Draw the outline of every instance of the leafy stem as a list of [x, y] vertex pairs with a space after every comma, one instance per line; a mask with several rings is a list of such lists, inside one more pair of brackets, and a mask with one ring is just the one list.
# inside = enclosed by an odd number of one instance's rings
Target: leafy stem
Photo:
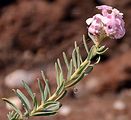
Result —
[[[61, 103], [58, 101], [63, 98], [67, 92], [68, 88], [72, 87], [73, 86], [79, 82], [83, 77], [87, 75], [92, 71], [94, 66], [99, 63], [100, 59], [100, 55], [102, 54], [108, 49], [103, 46], [98, 45], [98, 43], [92, 46], [90, 50], [88, 50], [85, 37], [83, 35], [83, 41], [85, 49], [86, 53], [87, 51], [87, 56], [85, 60], [83, 61], [80, 53], [79, 46], [78, 48], [76, 41], [75, 43], [75, 47], [72, 53], [72, 56], [69, 62], [65, 53], [63, 53], [63, 55], [64, 61], [67, 68], [67, 75], [65, 79], [64, 74], [63, 76], [64, 72], [62, 68], [61, 63], [59, 59], [58, 58], [56, 64], [55, 62], [56, 75], [57, 87], [55, 92], [51, 95], [51, 93], [49, 85], [48, 80], [45, 76], [43, 72], [41, 72], [42, 76], [43, 79], [45, 84], [43, 88], [43, 86], [42, 82], [38, 78], [38, 85], [40, 90], [41, 98], [41, 102], [38, 101], [35, 94], [31, 89], [27, 83], [23, 81], [23, 85], [27, 92], [30, 96], [32, 100], [33, 105], [32, 106], [29, 100], [19, 89], [15, 90], [14, 91], [21, 101], [22, 104], [25, 111], [23, 114], [20, 109], [10, 101], [8, 99], [4, 98], [2, 99], [6, 102], [13, 108], [13, 111], [8, 113], [8, 115], [7, 115], [9, 120], [23, 120], [33, 116], [46, 116], [53, 115], [57, 113], [61, 106]], [[92, 63], [92, 58], [97, 55], [98, 55], [98, 57], [95, 63]]]

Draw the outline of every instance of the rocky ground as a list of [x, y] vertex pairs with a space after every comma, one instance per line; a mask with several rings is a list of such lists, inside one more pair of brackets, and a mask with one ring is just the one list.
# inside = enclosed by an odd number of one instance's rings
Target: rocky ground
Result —
[[[73, 48], [74, 41], [76, 41], [82, 46], [81, 41], [81, 36], [87, 32], [85, 20], [90, 17], [97, 12], [94, 6], [101, 4], [106, 4], [111, 5], [117, 8], [124, 13], [124, 17], [126, 22], [126, 34], [124, 38], [120, 40], [111, 40], [106, 43], [110, 48], [106, 54], [102, 56], [101, 63], [97, 65], [89, 76], [88, 76], [76, 86], [70, 90], [68, 94], [62, 102], [63, 106], [59, 113], [55, 116], [51, 117], [37, 117], [30, 120], [55, 120], [53, 119], [60, 120], [60, 119], [67, 120], [80, 120], [84, 119], [89, 120], [130, 120], [131, 116], [131, 61], [130, 63], [131, 55], [131, 40], [130, 42], [131, 34], [131, 23], [130, 18], [131, 8], [131, 4], [130, 0], [119, 0], [119, 2], [115, 0], [69, 0], [4, 0], [4, 2], [0, 0], [0, 98], [5, 97], [13, 97], [14, 95], [11, 90], [13, 88], [19, 88], [23, 90], [20, 83], [19, 79], [26, 79], [37, 94], [38, 88], [36, 83], [36, 78], [40, 76], [40, 70], [42, 69], [46, 71], [52, 87], [54, 87], [55, 83], [55, 79], [54, 62], [57, 57], [62, 57], [62, 51], [66, 51], [69, 56]], [[7, 120], [6, 115], [8, 111], [5, 106], [4, 102], [0, 101], [0, 120]], [[82, 53], [83, 57], [85, 56], [82, 47]]]

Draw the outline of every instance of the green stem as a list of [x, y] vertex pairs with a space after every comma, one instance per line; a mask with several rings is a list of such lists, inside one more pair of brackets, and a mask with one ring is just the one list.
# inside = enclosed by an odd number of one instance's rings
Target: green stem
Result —
[[[54, 101], [52, 100], [57, 101], [65, 96], [65, 94], [64, 94], [67, 89], [73, 86], [72, 84], [74, 80], [78, 78], [80, 74], [80, 72], [83, 72], [86, 68], [86, 66], [90, 64], [91, 59], [97, 54], [96, 47], [96, 46], [91, 47], [94, 48], [90, 50], [90, 53], [93, 53], [90, 58], [89, 60], [88, 57], [83, 61], [85, 62], [82, 62], [80, 66], [72, 75], [69, 80], [64, 80], [66, 81], [65, 84], [65, 88], [61, 93], [60, 95], [57, 95], [56, 92], [46, 101]], [[36, 110], [31, 112], [30, 116], [33, 116], [33, 114], [42, 110], [44, 106], [44, 104], [41, 104]], [[83, 69], [82, 70], [82, 71], [79, 70]]]

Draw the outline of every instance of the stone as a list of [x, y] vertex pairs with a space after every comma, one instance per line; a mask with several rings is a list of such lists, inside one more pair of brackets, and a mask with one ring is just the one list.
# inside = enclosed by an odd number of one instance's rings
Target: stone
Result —
[[63, 116], [68, 116], [71, 112], [71, 107], [66, 105], [63, 105], [59, 111], [59, 114]]
[[126, 105], [123, 101], [119, 100], [118, 100], [114, 102], [113, 107], [115, 110], [121, 110], [119, 111], [124, 110], [126, 109]]
[[100, 83], [98, 78], [96, 77], [92, 77], [88, 79], [85, 84], [86, 89], [88, 93], [92, 92], [90, 93], [95, 92], [99, 89], [100, 85], [99, 83]]
[[28, 84], [32, 83], [35, 79], [36, 78], [36, 74], [34, 73], [32, 72], [34, 71], [29, 71], [22, 69], [18, 69], [8, 74], [5, 78], [5, 85], [9, 87], [10, 88], [21, 87], [22, 85], [22, 80], [28, 83]]

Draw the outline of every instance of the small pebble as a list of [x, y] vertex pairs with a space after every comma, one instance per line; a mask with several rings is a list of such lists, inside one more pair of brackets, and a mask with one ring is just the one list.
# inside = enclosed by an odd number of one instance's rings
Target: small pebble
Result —
[[96, 77], [92, 77], [94, 78], [90, 78], [88, 81], [87, 79], [86, 86], [87, 91], [93, 91], [97, 88], [99, 87], [99, 81]]
[[126, 105], [123, 101], [119, 100], [118, 100], [113, 104], [113, 108], [117, 110], [125, 110], [126, 109]]
[[22, 80], [28, 83], [28, 84], [32, 83], [35, 79], [36, 77], [36, 73], [31, 72], [33, 71], [28, 71], [21, 69], [17, 69], [19, 70], [16, 70], [8, 74], [5, 78], [5, 85], [9, 87], [9, 88], [22, 87]]
[[59, 114], [65, 116], [69, 115], [71, 112], [71, 107], [64, 105], [64, 107], [63, 105], [59, 111]]

